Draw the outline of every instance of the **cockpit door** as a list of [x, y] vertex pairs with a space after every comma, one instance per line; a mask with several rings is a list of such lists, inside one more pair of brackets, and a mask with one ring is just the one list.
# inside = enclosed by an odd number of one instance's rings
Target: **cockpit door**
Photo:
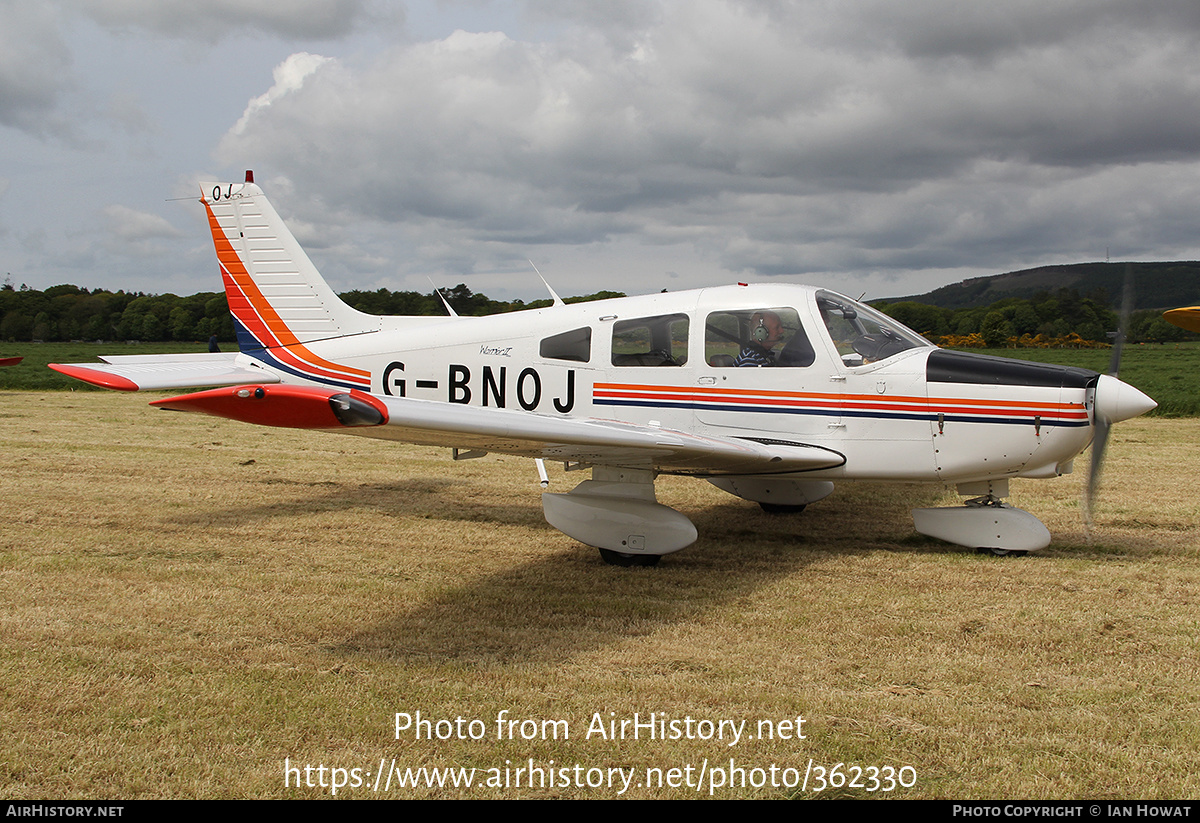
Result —
[[737, 306], [700, 304], [696, 318], [703, 322], [703, 349], [696, 374], [695, 403], [697, 423], [717, 431], [737, 429], [742, 437], [810, 443], [825, 439], [828, 413], [824, 400], [812, 392], [813, 385], [821, 382], [818, 356], [828, 357], [812, 345], [811, 318], [803, 307], [770, 304]]
[[914, 478], [929, 476], [935, 462], [929, 419], [925, 361], [932, 344], [879, 312], [840, 295], [821, 291], [816, 296], [823, 341], [834, 353], [830, 382], [837, 415], [829, 425], [836, 432], [856, 476], [897, 477], [910, 471]]

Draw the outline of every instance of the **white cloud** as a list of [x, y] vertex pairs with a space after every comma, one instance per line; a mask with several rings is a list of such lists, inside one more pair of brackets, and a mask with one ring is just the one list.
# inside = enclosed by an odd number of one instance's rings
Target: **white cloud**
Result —
[[163, 238], [172, 238], [180, 235], [179, 231], [162, 217], [133, 209], [119, 204], [111, 204], [101, 208], [101, 213], [110, 232], [125, 242], [138, 242]]
[[242, 116], [232, 129], [232, 134], [240, 134], [244, 131], [249, 120], [257, 113], [285, 95], [298, 91], [302, 86], [306, 78], [316, 72], [325, 64], [333, 61], [329, 58], [304, 52], [291, 55], [274, 69], [273, 74], [274, 84], [267, 92], [251, 100], [247, 106]]

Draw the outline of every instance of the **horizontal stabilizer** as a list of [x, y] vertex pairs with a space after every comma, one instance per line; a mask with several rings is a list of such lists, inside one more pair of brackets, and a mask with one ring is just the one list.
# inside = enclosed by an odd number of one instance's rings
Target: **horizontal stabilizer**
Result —
[[237, 385], [252, 382], [278, 383], [280, 378], [259, 368], [238, 364], [238, 353], [198, 353], [191, 354], [136, 355], [130, 356], [107, 356], [103, 358], [107, 363], [49, 364], [50, 368], [66, 375], [103, 388], [125, 391], [171, 390], [181, 388]]

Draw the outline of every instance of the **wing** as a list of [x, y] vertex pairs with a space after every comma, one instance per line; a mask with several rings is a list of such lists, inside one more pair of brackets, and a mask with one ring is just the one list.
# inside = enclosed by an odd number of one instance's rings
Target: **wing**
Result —
[[281, 385], [245, 385], [230, 389], [217, 389], [155, 401], [151, 404], [170, 410], [201, 412], [257, 424], [338, 431], [389, 440], [559, 460], [654, 469], [675, 474], [784, 473], [835, 467], [845, 463], [844, 455], [823, 447], [785, 441], [709, 436], [607, 420], [554, 417], [508, 409], [495, 409], [307, 386]]
[[1190, 331], [1196, 332], [1200, 332], [1200, 307], [1186, 307], [1166, 311], [1163, 316], [1167, 321], [1175, 325]]
[[100, 387], [124, 391], [160, 390], [215, 386], [231, 386], [250, 382], [279, 383], [278, 377], [247, 362], [240, 362], [238, 353], [167, 354], [157, 355], [103, 356], [105, 363], [49, 364], [49, 368], [69, 376]]

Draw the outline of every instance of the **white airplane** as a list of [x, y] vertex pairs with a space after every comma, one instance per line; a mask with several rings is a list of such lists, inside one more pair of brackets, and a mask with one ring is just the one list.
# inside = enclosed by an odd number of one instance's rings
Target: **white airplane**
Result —
[[659, 474], [693, 475], [773, 512], [796, 511], [830, 494], [838, 480], [955, 484], [967, 505], [914, 510], [915, 527], [923, 534], [1000, 554], [1045, 548], [1050, 533], [1034, 515], [1003, 503], [1012, 477], [1049, 478], [1068, 473], [1097, 430], [1155, 408], [1154, 400], [1114, 377], [1080, 369], [943, 350], [885, 315], [833, 291], [798, 285], [737, 285], [566, 305], [555, 294], [552, 307], [484, 317], [379, 317], [355, 311], [334, 295], [248, 172], [245, 183], [202, 184], [202, 195], [241, 349], [236, 353], [104, 357], [102, 364], [51, 365], [56, 370], [96, 385], [127, 391], [223, 387], [151, 402], [161, 408], [205, 413], [264, 425], [316, 429], [452, 448], [455, 460], [500, 452], [555, 461], [592, 474], [568, 493], [543, 493], [545, 520], [617, 565], [647, 565], [694, 542], [698, 533], [686, 516], [656, 501], [654, 481]]

